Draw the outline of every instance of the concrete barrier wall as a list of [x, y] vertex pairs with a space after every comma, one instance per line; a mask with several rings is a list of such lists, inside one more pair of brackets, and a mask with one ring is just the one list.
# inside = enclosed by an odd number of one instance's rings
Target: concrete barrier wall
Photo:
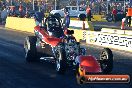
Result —
[[[35, 22], [34, 19], [27, 18], [23, 18], [11, 17], [7, 17], [6, 22], [6, 23], [5, 27], [10, 28], [13, 30], [17, 30], [22, 31], [34, 33]], [[75, 35], [78, 42], [84, 38], [83, 35], [84, 34], [86, 33], [85, 30], [75, 30], [74, 33], [74, 37]], [[73, 30], [75, 28], [76, 29], [77, 28], [81, 29], [82, 27], [83, 22], [78, 20], [74, 21], [76, 20], [71, 20], [71, 22], [70, 27], [71, 25]], [[88, 28], [89, 28], [87, 21], [85, 21], [85, 27]]]
[[[73, 29], [74, 31], [74, 36], [75, 36], [77, 41], [79, 42], [81, 40], [86, 40], [86, 43], [105, 47], [113, 48], [121, 50], [129, 51], [132, 52], [132, 35], [130, 31], [119, 30], [115, 29], [109, 29], [106, 31], [105, 31], [106, 29], [100, 32], [91, 31], [85, 30], [81, 30]], [[8, 17], [6, 23], [6, 27], [9, 28], [21, 31], [29, 32], [33, 33], [34, 31], [35, 23], [34, 19], [20, 18], [12, 17]], [[81, 24], [79, 23], [73, 26], [80, 25], [81, 27]], [[72, 20], [71, 22], [73, 22]], [[75, 24], [74, 22], [73, 24]], [[129, 34], [131, 35], [128, 35]]]
[[93, 31], [81, 30], [75, 30], [74, 29], [75, 33], [74, 35], [77, 40], [77, 41], [84, 40], [85, 40], [87, 44], [91, 44], [104, 47], [112, 48], [116, 49], [121, 50], [132, 52], [132, 35], [126, 35], [110, 33], [98, 32]]
[[117, 29], [107, 28], [103, 28], [102, 27], [101, 32], [106, 33], [111, 33], [124, 35], [132, 35], [131, 31], [132, 32], [131, 30], [125, 30]]
[[100, 46], [112, 48], [122, 50], [128, 51], [132, 52], [132, 36], [125, 35], [113, 34], [107, 33], [95, 32], [93, 33], [87, 32], [87, 33], [86, 37], [87, 35], [86, 43], [91, 44], [97, 45]]
[[[70, 28], [74, 29], [78, 29], [82, 30], [83, 26], [83, 21], [77, 20], [71, 20], [70, 22], [70, 26], [69, 24]], [[88, 30], [88, 29], [94, 31], [94, 27], [92, 26], [92, 22], [88, 21], [90, 22], [87, 21], [84, 21], [85, 26], [83, 27]]]
[[[34, 26], [35, 28], [35, 23], [34, 19], [28, 18], [23, 18], [11, 17], [7, 17], [6, 22], [6, 23], [5, 27], [18, 30], [29, 32], [33, 32]], [[83, 24], [83, 21], [75, 20], [71, 20], [70, 25], [71, 28], [74, 29], [82, 29], [83, 25], [82, 27]], [[93, 26], [92, 28], [92, 23], [90, 22], [85, 21], [84, 24], [85, 22], [85, 27], [86, 29], [91, 28], [89, 29], [94, 30]]]
[[24, 18], [11, 17], [7, 17], [6, 22], [6, 23], [5, 27], [13, 29], [22, 31], [29, 32], [33, 33], [34, 31], [35, 23], [34, 19]]
[[[82, 28], [83, 21], [75, 20], [71, 20], [70, 23], [70, 27], [77, 28]], [[85, 28], [88, 29], [89, 27], [87, 21], [84, 21], [85, 25]]]
[[73, 28], [74, 32], [73, 36], [75, 36], [77, 41], [80, 42], [80, 40], [86, 40], [85, 36], [86, 38], [85, 33], [86, 35], [86, 30], [80, 30], [74, 29]]
[[108, 28], [103, 28], [102, 27], [101, 32], [108, 33], [121, 34], [125, 34], [125, 30], [126, 32], [127, 30], [116, 29]]

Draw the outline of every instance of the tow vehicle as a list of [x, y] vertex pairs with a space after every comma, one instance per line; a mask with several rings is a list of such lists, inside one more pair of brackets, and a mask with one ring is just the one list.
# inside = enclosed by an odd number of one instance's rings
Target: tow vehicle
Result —
[[[86, 7], [72, 6], [66, 6], [66, 7], [68, 10], [70, 17], [77, 17], [81, 14], [85, 14], [86, 16]], [[53, 14], [56, 14], [61, 17], [64, 17], [64, 9], [59, 9], [61, 10], [53, 10], [49, 13]]]

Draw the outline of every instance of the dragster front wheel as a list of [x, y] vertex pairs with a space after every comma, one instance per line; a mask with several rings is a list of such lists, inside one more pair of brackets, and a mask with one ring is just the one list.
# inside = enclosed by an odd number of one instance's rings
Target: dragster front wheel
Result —
[[112, 71], [113, 67], [113, 56], [112, 51], [108, 48], [104, 48], [102, 52], [101, 51], [100, 60], [100, 65], [103, 73], [110, 73]]

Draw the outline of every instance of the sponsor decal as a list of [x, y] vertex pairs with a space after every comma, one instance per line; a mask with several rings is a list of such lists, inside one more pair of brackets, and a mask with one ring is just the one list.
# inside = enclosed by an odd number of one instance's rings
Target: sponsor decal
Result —
[[83, 40], [86, 40], [86, 34], [87, 34], [85, 30], [83, 33]]
[[101, 45], [105, 44], [117, 46], [121, 46], [122, 48], [122, 46], [128, 48], [132, 48], [132, 37], [128, 36], [119, 35], [115, 34], [110, 34], [96, 33], [90, 33], [92, 34], [89, 33], [87, 38], [89, 43], [96, 43]]
[[97, 40], [97, 36], [96, 38], [94, 34], [91, 34], [89, 37], [90, 40], [88, 40], [92, 43], [96, 42]]
[[86, 78], [86, 83], [129, 83], [130, 81], [130, 76], [128, 75], [88, 75], [84, 78]]

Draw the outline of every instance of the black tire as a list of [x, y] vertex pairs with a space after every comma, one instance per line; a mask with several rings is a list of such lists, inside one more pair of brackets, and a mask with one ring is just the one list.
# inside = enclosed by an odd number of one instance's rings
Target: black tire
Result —
[[112, 22], [113, 20], [113, 18], [109, 16], [105, 19], [109, 22]]
[[79, 16], [78, 16], [81, 21], [85, 21], [86, 17], [86, 15], [84, 14], [79, 14]]
[[111, 72], [113, 68], [113, 56], [112, 51], [108, 48], [104, 48], [102, 52], [101, 51], [100, 60], [100, 64], [102, 71], [102, 72], [106, 74]]
[[62, 50], [60, 49], [56, 51], [56, 70], [58, 74], [64, 74], [66, 70], [67, 66], [66, 57], [65, 52], [62, 48]]
[[36, 62], [40, 61], [40, 58], [37, 52], [36, 46], [36, 42], [37, 40], [36, 36], [29, 36], [27, 37], [26, 38], [24, 43], [25, 57], [27, 62]]

